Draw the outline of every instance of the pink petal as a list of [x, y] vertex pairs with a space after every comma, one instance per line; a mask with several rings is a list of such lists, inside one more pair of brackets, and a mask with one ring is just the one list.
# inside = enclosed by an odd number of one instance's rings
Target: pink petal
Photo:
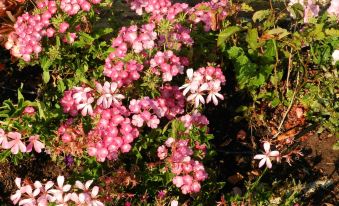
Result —
[[21, 188], [21, 178], [16, 178], [15, 181], [16, 186], [19, 188]]
[[67, 192], [71, 189], [71, 185], [68, 184], [63, 187], [63, 192]]
[[18, 154], [19, 150], [19, 146], [20, 145], [17, 144], [13, 145], [13, 147], [11, 149], [12, 154]]
[[212, 95], [212, 97], [214, 105], [218, 105], [218, 100], [215, 95]]

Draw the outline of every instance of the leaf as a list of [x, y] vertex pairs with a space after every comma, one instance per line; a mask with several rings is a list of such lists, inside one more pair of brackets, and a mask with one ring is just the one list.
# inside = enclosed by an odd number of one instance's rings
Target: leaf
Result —
[[50, 79], [49, 68], [51, 66], [53, 62], [51, 61], [46, 57], [42, 57], [41, 60], [41, 66], [43, 70], [43, 79], [44, 83], [48, 83]]
[[249, 29], [246, 37], [246, 41], [248, 42], [250, 48], [254, 50], [255, 50], [259, 47], [258, 40], [258, 32], [256, 28], [252, 29]]
[[267, 30], [267, 34], [271, 35], [278, 36], [278, 39], [281, 39], [289, 35], [291, 33], [289, 32], [285, 29], [279, 27], [277, 28], [272, 29], [268, 31]]
[[297, 133], [296, 129], [292, 129], [278, 136], [277, 138], [279, 141], [284, 140], [288, 138], [294, 137]]
[[217, 45], [217, 46], [221, 47], [220, 46], [224, 45], [224, 42], [230, 37], [237, 32], [240, 31], [240, 27], [236, 26], [232, 26], [230, 27], [229, 27], [220, 32], [218, 36]]
[[259, 21], [259, 22], [263, 20], [268, 17], [271, 13], [270, 10], [260, 10], [254, 13], [252, 18], [253, 22]]
[[252, 7], [249, 5], [245, 3], [242, 3], [241, 6], [241, 10], [246, 12], [250, 12], [254, 11]]
[[339, 30], [338, 29], [330, 28], [331, 29], [326, 29], [325, 32], [327, 35], [334, 37], [339, 37]]

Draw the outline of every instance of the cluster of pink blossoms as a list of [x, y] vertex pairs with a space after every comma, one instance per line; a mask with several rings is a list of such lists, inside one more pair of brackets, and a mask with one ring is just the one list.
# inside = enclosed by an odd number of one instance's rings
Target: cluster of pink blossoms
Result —
[[175, 50], [180, 50], [182, 45], [190, 46], [193, 45], [193, 40], [190, 35], [190, 30], [182, 25], [178, 23], [173, 26], [173, 27], [167, 34], [163, 35], [159, 35], [159, 40], [158, 42], [159, 46], [164, 46], [167, 48]]
[[164, 18], [170, 20], [170, 21], [174, 20], [177, 15], [186, 11], [188, 7], [188, 4], [182, 3], [176, 3], [172, 5], [171, 1], [169, 0], [128, 0], [131, 6], [131, 9], [136, 11], [137, 15], [142, 15], [144, 11], [147, 13], [151, 14], [151, 16], [150, 20], [153, 21], [153, 20], [158, 22], [164, 19]]
[[[158, 156], [162, 161], [166, 158], [169, 163], [171, 168], [171, 172], [177, 175], [173, 179], [173, 183], [179, 188], [181, 188], [182, 193], [185, 194], [199, 192], [201, 188], [200, 182], [204, 181], [208, 176], [202, 163], [198, 161], [192, 159], [193, 152], [189, 145], [189, 140], [176, 140], [172, 138], [168, 138], [165, 143], [166, 144], [161, 146], [157, 148]], [[168, 158], [168, 149], [171, 149], [171, 154]]]
[[101, 116], [98, 123], [88, 134], [88, 154], [91, 156], [95, 156], [97, 160], [103, 162], [106, 158], [110, 160], [115, 159], [118, 157], [119, 152], [126, 153], [131, 150], [131, 143], [139, 136], [139, 132], [137, 128], [133, 126], [131, 119], [129, 118], [130, 114], [127, 108], [121, 105], [115, 105], [111, 108], [107, 109], [96, 109], [96, 113]]
[[132, 118], [132, 124], [138, 127], [142, 127], [146, 123], [148, 127], [153, 128], [157, 128], [160, 122], [160, 118], [165, 117], [169, 119], [172, 119], [178, 115], [184, 112], [185, 101], [183, 96], [177, 87], [168, 85], [160, 88], [161, 96], [155, 99], [150, 99], [149, 97], [145, 97], [139, 100], [134, 99], [130, 101], [129, 109], [133, 115]]
[[199, 113], [195, 113], [191, 115], [189, 114], [187, 114], [179, 118], [184, 124], [185, 128], [189, 129], [188, 130], [192, 128], [193, 125], [198, 126], [205, 126], [209, 124], [207, 117]]
[[51, 27], [49, 27], [51, 18], [53, 14], [55, 14], [57, 10], [57, 6], [55, 1], [50, 1], [46, 0], [39, 3], [38, 7], [41, 11], [44, 10], [41, 14], [31, 15], [28, 13], [23, 14], [23, 15], [18, 17], [16, 22], [14, 26], [15, 31], [10, 34], [7, 41], [5, 46], [7, 50], [11, 50], [12, 55], [18, 58], [21, 58], [28, 63], [31, 59], [31, 55], [34, 54], [37, 56], [42, 50], [41, 41], [44, 36], [50, 37], [54, 35], [55, 30]]
[[139, 74], [143, 69], [143, 65], [134, 60], [131, 60], [125, 63], [121, 61], [118, 62], [114, 64], [111, 63], [111, 59], [109, 58], [108, 58], [105, 65], [105, 69], [103, 73], [105, 76], [110, 77], [112, 81], [117, 83], [119, 87], [130, 84], [134, 81], [139, 79], [140, 78], [140, 74]]
[[45, 146], [42, 142], [39, 141], [39, 135], [34, 135], [30, 137], [28, 141], [29, 141], [28, 145], [26, 146], [22, 138], [22, 134], [18, 132], [9, 132], [6, 134], [4, 130], [0, 128], [0, 149], [10, 149], [11, 153], [13, 154], [17, 154], [20, 152], [19, 151], [23, 153], [27, 152], [31, 152], [33, 148], [36, 152], [40, 153]]
[[92, 89], [88, 87], [76, 87], [71, 90], [67, 91], [64, 92], [64, 96], [61, 100], [61, 104], [65, 113], [69, 113], [72, 116], [77, 116], [80, 110], [83, 116], [84, 116], [88, 115], [86, 114], [93, 115], [93, 111], [92, 104], [94, 101], [94, 99], [91, 93]]
[[224, 84], [226, 81], [221, 69], [217, 67], [207, 66], [209, 67], [200, 67], [197, 71], [193, 71], [193, 69], [187, 69], [187, 76], [188, 78], [187, 83], [180, 87], [180, 89], [184, 89], [182, 94], [186, 95], [190, 91], [190, 95], [187, 97], [187, 101], [193, 101], [196, 108], [201, 104], [205, 104], [205, 100], [203, 95], [207, 93], [208, 95], [206, 101], [208, 104], [211, 100], [216, 106], [218, 103], [218, 98], [222, 100], [225, 98], [219, 92], [221, 89], [221, 84]]
[[338, 19], [339, 17], [339, 0], [332, 0], [331, 3], [331, 4], [327, 11], [328, 13], [337, 17]]
[[91, 3], [88, 2], [89, 1], [83, 0], [61, 0], [60, 2], [60, 6], [61, 10], [65, 12], [67, 14], [71, 16], [77, 14], [80, 10], [88, 12], [91, 8], [91, 4], [98, 4], [102, 1], [100, 0], [91, 0]]
[[[190, 18], [193, 22], [193, 23], [197, 24], [201, 22], [204, 24], [204, 29], [205, 31], [216, 30], [218, 27], [220, 22], [217, 21], [221, 21], [225, 19], [227, 15], [228, 6], [228, 1], [226, 0], [212, 0], [208, 2], [203, 2], [196, 5], [192, 8], [189, 11]], [[218, 16], [216, 19], [216, 15]]]
[[47, 206], [53, 203], [60, 206], [74, 205], [85, 206], [105, 206], [102, 202], [98, 200], [99, 187], [97, 186], [91, 187], [93, 180], [89, 180], [84, 184], [77, 180], [74, 187], [68, 184], [64, 184], [65, 179], [64, 176], [58, 176], [56, 185], [53, 181], [49, 181], [44, 184], [39, 181], [35, 181], [34, 183], [22, 183], [20, 178], [16, 178], [15, 182], [18, 189], [15, 194], [11, 195], [10, 199], [11, 199], [14, 205], [31, 206]]
[[156, 75], [160, 75], [160, 70], [162, 73], [162, 77], [163, 81], [171, 81], [173, 77], [179, 74], [183, 73], [184, 66], [182, 63], [184, 62], [181, 62], [180, 57], [178, 57], [170, 50], [168, 50], [164, 52], [158, 51], [155, 55], [150, 61], [150, 67], [152, 70]]

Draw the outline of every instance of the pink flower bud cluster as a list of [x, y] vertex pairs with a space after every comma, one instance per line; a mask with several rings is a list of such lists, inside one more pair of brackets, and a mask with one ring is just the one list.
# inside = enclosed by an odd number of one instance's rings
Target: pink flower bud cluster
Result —
[[129, 109], [133, 115], [132, 118], [132, 124], [138, 127], [142, 127], [146, 123], [148, 127], [153, 128], [157, 128], [160, 122], [160, 118], [165, 117], [169, 119], [172, 119], [178, 115], [184, 112], [185, 101], [183, 96], [178, 88], [178, 87], [167, 85], [160, 88], [161, 96], [155, 99], [150, 99], [149, 97], [145, 97], [139, 100], [134, 99], [130, 101]]
[[188, 7], [188, 4], [182, 3], [176, 3], [172, 5], [171, 1], [169, 0], [128, 0], [131, 6], [131, 9], [136, 11], [137, 15], [142, 15], [144, 11], [147, 13], [151, 14], [151, 16], [150, 20], [153, 21], [153, 20], [158, 22], [164, 19], [167, 19], [171, 21], [174, 20], [177, 15], [177, 14], [182, 13], [186, 11]]
[[140, 73], [143, 69], [143, 65], [134, 60], [131, 60], [126, 63], [120, 61], [115, 64], [111, 64], [111, 59], [107, 59], [109, 62], [105, 64], [105, 68], [103, 74], [108, 77], [110, 77], [113, 82], [117, 82], [118, 86], [118, 87], [122, 87], [124, 85], [128, 85], [132, 83], [134, 81], [139, 79], [140, 77]]
[[150, 61], [150, 67], [152, 70], [156, 75], [160, 75], [160, 70], [161, 72], [163, 81], [171, 81], [173, 77], [179, 74], [183, 74], [184, 65], [182, 65], [182, 63], [180, 59], [181, 58], [177, 56], [170, 50], [168, 50], [164, 52], [158, 51], [155, 55]]
[[[176, 140], [172, 138], [168, 138], [165, 143], [166, 144], [161, 146], [157, 148], [158, 156], [163, 161], [167, 156], [167, 161], [170, 165], [172, 174], [173, 172], [176, 176], [171, 180], [176, 187], [180, 188], [183, 194], [187, 194], [192, 193], [199, 192], [201, 188], [201, 182], [205, 180], [208, 176], [202, 163], [198, 161], [192, 159], [193, 152], [189, 145], [189, 140]], [[168, 149], [171, 149], [171, 154], [168, 158]]]
[[62, 11], [71, 16], [76, 14], [81, 10], [86, 12], [90, 11], [92, 5], [90, 4], [97, 4], [101, 2], [101, 0], [92, 0], [89, 2], [85, 0], [61, 0], [60, 3], [60, 7]]
[[6, 49], [11, 50], [12, 55], [18, 58], [21, 58], [28, 63], [31, 59], [31, 55], [37, 56], [42, 50], [41, 41], [44, 36], [53, 36], [54, 30], [52, 27], [48, 28], [50, 24], [50, 19], [52, 15], [56, 13], [57, 7], [55, 1], [46, 1], [48, 0], [38, 3], [38, 9], [45, 10], [41, 14], [31, 15], [29, 13], [25, 13], [21, 16], [18, 17], [16, 22], [14, 26], [15, 31], [14, 31], [9, 35], [8, 40], [5, 45]]
[[193, 45], [193, 40], [190, 35], [190, 30], [182, 25], [178, 23], [179, 24], [175, 24], [173, 28], [168, 33], [168, 34], [159, 36], [159, 40], [158, 42], [159, 46], [164, 46], [168, 48], [168, 49], [179, 50], [180, 50], [182, 45], [190, 46]]
[[224, 20], [225, 19], [227, 15], [228, 5], [228, 1], [226, 0], [212, 0], [208, 2], [203, 2], [196, 5], [192, 8], [189, 10], [190, 18], [193, 22], [193, 23], [197, 24], [201, 22], [204, 24], [204, 29], [205, 31], [216, 30], [219, 26], [220, 21]]
[[338, 19], [339, 17], [339, 0], [332, 0], [330, 6], [327, 10], [328, 13], [337, 17]]
[[103, 162], [106, 158], [110, 160], [117, 158], [119, 152], [126, 153], [131, 150], [131, 143], [139, 136], [139, 132], [137, 128], [133, 125], [131, 119], [129, 118], [130, 112], [123, 106], [119, 105], [115, 105], [112, 108], [99, 111], [98, 109], [97, 113], [101, 115], [99, 121], [94, 129], [89, 132], [88, 137], [89, 141], [88, 148], [88, 154], [91, 156], [95, 156], [97, 160]]
[[195, 113], [193, 114], [187, 114], [179, 118], [184, 124], [184, 125], [188, 130], [191, 129], [193, 125], [196, 126], [205, 126], [209, 124], [209, 121], [206, 116], [203, 115], [199, 113]]
[[143, 99], [137, 100], [134, 99], [130, 101], [129, 109], [133, 114], [132, 119], [132, 123], [134, 126], [141, 127], [146, 123], [148, 127], [153, 128], [157, 128], [160, 122], [159, 118], [162, 117], [158, 102], [155, 100], [148, 97], [144, 97]]
[[92, 104], [94, 102], [94, 98], [92, 96], [92, 92], [91, 94], [92, 89], [88, 87], [76, 87], [71, 90], [65, 91], [63, 97], [60, 102], [63, 109], [64, 113], [68, 113], [72, 116], [77, 116], [80, 110], [83, 116], [84, 116], [88, 115], [86, 114], [93, 115], [93, 111]]
[[34, 183], [29, 183], [27, 180], [22, 183], [21, 178], [16, 178], [15, 183], [18, 189], [10, 198], [14, 205], [31, 206], [46, 206], [51, 204], [62, 205], [86, 205], [105, 206], [102, 202], [98, 200], [99, 186], [90, 187], [94, 180], [89, 180], [84, 184], [78, 180], [73, 187], [69, 184], [64, 184], [65, 179], [64, 176], [58, 176], [56, 185], [53, 181], [48, 181], [44, 184], [39, 181], [35, 181]]
[[22, 138], [22, 134], [18, 132], [9, 132], [6, 134], [4, 130], [0, 128], [0, 149], [10, 149], [11, 153], [14, 154], [18, 154], [20, 150], [21, 153], [30, 152], [34, 149], [36, 152], [40, 153], [45, 146], [39, 139], [39, 135], [34, 135], [30, 137], [29, 136], [28, 145], [26, 146]]
[[216, 106], [218, 103], [218, 98], [222, 100], [225, 98], [219, 92], [221, 89], [221, 84], [224, 84], [226, 80], [220, 68], [211, 66], [205, 67], [200, 67], [197, 71], [193, 71], [193, 69], [187, 69], [187, 76], [188, 78], [187, 83], [180, 87], [180, 89], [184, 89], [182, 94], [186, 95], [188, 92], [192, 93], [187, 97], [187, 101], [193, 101], [196, 108], [201, 104], [205, 104], [205, 100], [203, 95], [208, 94], [206, 101], [208, 104], [211, 100]]

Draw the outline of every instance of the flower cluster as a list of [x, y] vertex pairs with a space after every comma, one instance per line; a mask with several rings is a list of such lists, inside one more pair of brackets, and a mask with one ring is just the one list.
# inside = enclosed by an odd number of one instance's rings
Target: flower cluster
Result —
[[108, 77], [110, 77], [112, 81], [117, 83], [119, 87], [130, 84], [134, 81], [139, 79], [140, 78], [140, 74], [139, 74], [143, 69], [143, 65], [134, 60], [131, 60], [125, 63], [121, 61], [118, 62], [114, 64], [111, 64], [111, 59], [108, 58], [105, 67], [103, 74]]
[[174, 50], [180, 50], [182, 45], [190, 46], [193, 45], [193, 40], [190, 35], [190, 30], [182, 25], [178, 23], [174, 25], [169, 32], [165, 33], [166, 34], [159, 35], [159, 39], [158, 42], [159, 46], [163, 46]]
[[171, 172], [177, 175], [173, 179], [173, 183], [179, 188], [181, 188], [182, 193], [185, 194], [199, 192], [201, 188], [200, 182], [204, 181], [208, 176], [202, 163], [198, 161], [192, 159], [193, 152], [189, 145], [189, 140], [176, 140], [172, 138], [168, 138], [165, 143], [166, 144], [161, 146], [157, 148], [158, 156], [161, 160], [165, 159], [168, 155], [168, 149], [172, 150], [171, 151], [171, 155], [166, 159], [169, 163], [171, 168]]
[[205, 104], [205, 100], [203, 96], [206, 92], [208, 94], [206, 101], [208, 104], [211, 100], [216, 106], [218, 103], [218, 98], [222, 100], [225, 98], [219, 92], [221, 89], [221, 84], [224, 84], [226, 80], [220, 68], [216, 67], [209, 66], [207, 67], [200, 67], [197, 71], [193, 71], [193, 69], [186, 70], [188, 79], [186, 84], [180, 87], [180, 89], [184, 89], [182, 94], [186, 95], [190, 91], [190, 95], [187, 97], [187, 101], [193, 101], [196, 108], [201, 104]]
[[327, 11], [329, 13], [332, 15], [337, 16], [335, 17], [339, 18], [339, 0], [332, 0], [331, 3], [331, 4]]
[[179, 74], [183, 74], [184, 65], [183, 67], [181, 60], [180, 62], [180, 57], [178, 57], [170, 50], [168, 50], [164, 52], [158, 51], [155, 55], [150, 61], [150, 67], [152, 70], [156, 75], [160, 75], [160, 70], [162, 73], [162, 77], [163, 81], [171, 81], [173, 77]]
[[31, 55], [34, 54], [37, 56], [42, 50], [41, 41], [44, 36], [53, 36], [54, 30], [52, 27], [48, 28], [50, 24], [50, 20], [53, 14], [55, 14], [57, 10], [57, 6], [55, 1], [49, 1], [45, 0], [38, 4], [38, 8], [42, 10], [44, 9], [44, 13], [33, 15], [26, 13], [18, 17], [16, 22], [14, 26], [15, 30], [9, 35], [8, 40], [5, 45], [6, 49], [11, 50], [11, 54], [16, 57], [21, 58], [25, 61], [29, 62], [31, 59]]
[[336, 64], [337, 61], [338, 63], [339, 59], [339, 50], [334, 50], [333, 54], [332, 52], [333, 64]]
[[22, 184], [21, 178], [16, 178], [15, 183], [18, 189], [10, 198], [14, 205], [33, 206], [39, 205], [40, 206], [46, 206], [52, 203], [59, 205], [67, 205], [70, 203], [77, 205], [89, 206], [105, 206], [102, 202], [98, 200], [99, 187], [97, 186], [91, 187], [93, 180], [89, 180], [84, 184], [77, 180], [74, 187], [68, 184], [64, 184], [65, 179], [64, 176], [58, 176], [56, 185], [53, 181], [49, 181], [44, 184], [39, 181], [35, 181], [34, 183], [30, 183], [26, 181]]
[[76, 87], [71, 90], [67, 91], [64, 92], [64, 95], [60, 102], [62, 106], [65, 113], [68, 113], [72, 116], [77, 116], [80, 110], [83, 116], [84, 116], [88, 115], [86, 114], [93, 115], [93, 111], [92, 104], [94, 101], [94, 99], [91, 93], [92, 89], [88, 87]]
[[187, 114], [179, 118], [179, 120], [183, 122], [186, 129], [191, 129], [193, 125], [198, 126], [204, 126], [209, 124], [207, 117], [199, 113], [195, 113], [193, 114]]
[[219, 28], [219, 26], [220, 22], [224, 20], [227, 16], [228, 5], [228, 1], [226, 0], [212, 0], [208, 2], [203, 2], [198, 4], [192, 8], [191, 8], [189, 12], [190, 16], [190, 20], [194, 23], [197, 24], [201, 22], [204, 24], [204, 30], [207, 31], [213, 30], [214, 31]]
[[169, 0], [127, 0], [130, 4], [132, 10], [135, 10], [138, 15], [142, 15], [144, 11], [151, 14], [151, 21], [158, 21], [158, 22], [164, 19], [167, 19], [171, 21], [175, 19], [176, 15], [178, 15], [178, 14], [186, 11], [188, 7], [188, 4], [182, 3], [176, 3], [172, 5], [171, 1]]
[[24, 142], [23, 143], [22, 134], [18, 132], [9, 132], [6, 134], [4, 130], [0, 128], [0, 148], [5, 149], [10, 149], [11, 153], [14, 154], [18, 154], [20, 150], [21, 153], [30, 152], [33, 150], [33, 147], [36, 152], [40, 153], [45, 146], [39, 139], [39, 135], [34, 135], [30, 137], [29, 138], [27, 147]]
[[307, 4], [304, 9], [304, 23], [308, 23], [310, 19], [310, 18], [317, 17], [319, 13], [320, 9], [319, 5], [316, 5], [313, 0], [308, 0]]
[[91, 130], [88, 134], [88, 154], [91, 156], [95, 156], [97, 160], [103, 162], [106, 158], [111, 160], [117, 158], [119, 151], [126, 153], [130, 151], [131, 147], [131, 143], [139, 136], [139, 132], [137, 128], [133, 126], [131, 119], [129, 118], [130, 114], [127, 108], [121, 105], [114, 105], [114, 107], [107, 109], [102, 110], [98, 109], [96, 113], [100, 115], [99, 121], [95, 128]]
[[76, 14], [81, 10], [87, 12], [91, 9], [91, 4], [98, 4], [102, 1], [100, 0], [91, 0], [91, 3], [88, 2], [89, 1], [83, 0], [61, 0], [60, 3], [60, 7], [62, 11], [71, 16]]

